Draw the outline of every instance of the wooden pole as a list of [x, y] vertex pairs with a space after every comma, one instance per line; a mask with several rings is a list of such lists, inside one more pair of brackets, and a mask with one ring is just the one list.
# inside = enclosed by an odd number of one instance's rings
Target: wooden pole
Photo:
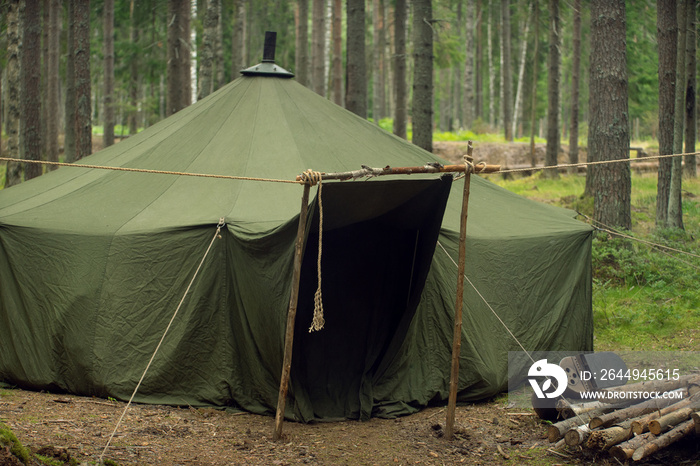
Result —
[[687, 435], [689, 435], [694, 429], [694, 424], [692, 420], [687, 420], [661, 436], [657, 437], [640, 447], [633, 453], [632, 458], [634, 461], [638, 461], [675, 442]]
[[[454, 427], [459, 371], [459, 360], [461, 345], [462, 313], [466, 246], [466, 233], [468, 209], [468, 205], [470, 190], [470, 170], [465, 170], [462, 207], [460, 219], [460, 228], [458, 262], [458, 275], [456, 295], [455, 313], [450, 380], [445, 434], [448, 440], [452, 440], [454, 435]], [[468, 142], [467, 161], [471, 163], [472, 159], [472, 141]]]
[[[430, 163], [423, 166], [403, 167], [392, 167], [388, 166], [381, 168], [374, 168], [363, 165], [361, 169], [345, 172], [330, 173], [322, 172], [323, 181], [330, 180], [343, 180], [356, 179], [366, 177], [373, 177], [389, 175], [403, 175], [433, 173], [442, 173], [465, 172], [466, 165], [444, 165], [437, 163]], [[492, 173], [500, 171], [500, 165], [488, 165], [484, 163], [480, 163], [473, 166], [473, 173]], [[304, 181], [304, 175], [298, 175], [295, 181]], [[468, 155], [472, 149], [472, 145], [468, 145]]]
[[614, 446], [610, 448], [609, 453], [622, 462], [632, 458], [635, 450], [656, 437], [649, 432], [637, 436], [627, 441]]
[[299, 290], [303, 248], [308, 210], [308, 204], [310, 188], [311, 184], [305, 183], [303, 191], [297, 235], [295, 246], [295, 251], [291, 291], [286, 328], [283, 365], [275, 420], [275, 430], [273, 436], [273, 440], [278, 441], [281, 437], [284, 418], [285, 407], [291, 368], [293, 342]]
[[684, 408], [690, 405], [694, 402], [700, 401], [700, 397], [696, 396], [690, 396], [674, 404], [653, 412], [634, 421], [633, 420], [632, 427], [633, 431], [637, 436], [649, 430], [649, 424], [650, 422], [676, 410]]

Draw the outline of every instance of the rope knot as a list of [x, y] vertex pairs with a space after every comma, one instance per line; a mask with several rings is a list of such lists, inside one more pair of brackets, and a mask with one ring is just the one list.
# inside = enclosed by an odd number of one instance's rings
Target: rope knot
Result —
[[316, 172], [311, 169], [308, 169], [301, 174], [301, 178], [302, 182], [311, 186], [321, 183], [322, 179], [322, 172]]

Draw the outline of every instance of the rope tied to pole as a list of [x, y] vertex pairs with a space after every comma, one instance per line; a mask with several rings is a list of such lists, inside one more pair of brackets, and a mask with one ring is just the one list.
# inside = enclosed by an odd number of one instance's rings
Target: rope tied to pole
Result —
[[322, 268], [321, 264], [322, 258], [323, 216], [322, 193], [322, 173], [313, 171], [309, 169], [302, 174], [302, 180], [306, 183], [313, 185], [318, 184], [318, 199], [319, 217], [317, 271], [317, 280], [318, 284], [317, 289], [314, 295], [314, 309], [312, 322], [309, 328], [309, 333], [323, 329], [325, 323], [322, 299]]
[[302, 183], [308, 184], [312, 186], [319, 184], [319, 187], [322, 180], [322, 173], [311, 170], [313, 169], [308, 169], [300, 174], [300, 179]]

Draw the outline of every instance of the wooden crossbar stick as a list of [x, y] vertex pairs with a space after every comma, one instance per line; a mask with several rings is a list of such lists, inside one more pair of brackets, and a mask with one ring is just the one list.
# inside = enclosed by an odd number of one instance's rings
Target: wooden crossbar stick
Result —
[[[430, 163], [423, 166], [405, 167], [393, 167], [387, 166], [383, 168], [375, 168], [364, 166], [358, 170], [345, 172], [327, 173], [321, 172], [323, 180], [345, 180], [390, 175], [404, 175], [434, 173], [461, 173], [465, 172], [465, 165], [444, 165], [437, 163]], [[474, 173], [492, 173], [500, 171], [501, 165], [489, 165], [482, 163], [474, 164]], [[301, 174], [296, 177], [296, 181], [303, 181], [304, 177]]]

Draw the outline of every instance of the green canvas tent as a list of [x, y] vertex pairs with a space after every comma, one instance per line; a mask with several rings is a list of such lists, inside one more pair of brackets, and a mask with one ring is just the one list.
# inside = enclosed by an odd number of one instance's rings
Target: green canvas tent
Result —
[[[204, 263], [135, 399], [149, 403], [229, 406], [266, 414], [274, 412], [280, 378], [294, 249], [302, 189], [298, 184], [194, 177], [65, 167], [0, 192], [0, 381], [27, 388], [128, 399], [223, 217], [226, 223]], [[302, 421], [400, 415], [447, 399], [456, 283], [456, 265], [462, 182], [435, 175], [413, 175], [409, 177], [323, 183], [322, 281], [326, 324], [323, 330], [309, 334], [317, 272], [318, 218], [317, 198], [313, 200], [307, 230], [286, 417]], [[210, 96], [130, 138], [80, 161], [86, 164], [290, 180], [308, 168], [329, 173], [371, 167], [423, 165], [440, 159], [322, 98], [291, 79], [271, 76], [243, 76]], [[590, 227], [574, 219], [572, 211], [528, 201], [473, 175], [467, 241], [467, 277], [528, 350], [592, 350]], [[484, 399], [507, 388], [507, 351], [520, 349], [472, 287], [466, 284], [459, 395], [461, 401]]]

